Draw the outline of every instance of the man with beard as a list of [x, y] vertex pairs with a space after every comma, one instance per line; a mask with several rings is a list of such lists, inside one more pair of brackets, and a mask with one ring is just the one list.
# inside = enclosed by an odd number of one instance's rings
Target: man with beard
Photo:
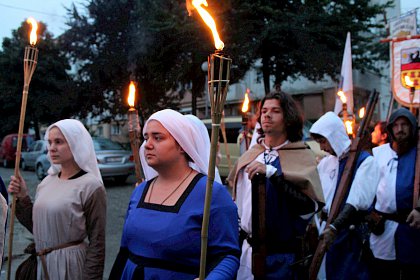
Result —
[[375, 279], [419, 279], [420, 252], [420, 207], [413, 208], [413, 193], [415, 172], [417, 134], [417, 122], [413, 114], [404, 107], [395, 111], [390, 117], [387, 128], [392, 142], [373, 149], [373, 155], [380, 168], [380, 179], [376, 195], [375, 212], [382, 219], [370, 237], [370, 245], [375, 258], [374, 265]]

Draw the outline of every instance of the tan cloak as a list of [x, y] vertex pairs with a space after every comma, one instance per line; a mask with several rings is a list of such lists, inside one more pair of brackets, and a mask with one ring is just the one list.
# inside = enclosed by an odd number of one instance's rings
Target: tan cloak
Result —
[[[321, 185], [317, 169], [317, 163], [314, 154], [307, 144], [301, 141], [287, 144], [283, 146], [278, 150], [282, 172], [286, 180], [291, 182], [302, 190], [301, 191], [316, 201], [324, 202]], [[259, 144], [253, 146], [244, 154], [239, 158], [227, 179], [229, 185], [233, 187], [233, 197], [235, 200], [236, 194], [236, 183], [238, 174], [240, 170], [256, 159], [257, 156], [264, 152], [265, 148]]]

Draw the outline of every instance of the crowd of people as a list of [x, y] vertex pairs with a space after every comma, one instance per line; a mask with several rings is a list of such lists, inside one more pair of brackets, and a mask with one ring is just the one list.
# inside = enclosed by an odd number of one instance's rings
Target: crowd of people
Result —
[[[303, 140], [303, 116], [294, 100], [286, 93], [276, 91], [265, 96], [260, 104], [255, 132], [242, 135], [247, 147], [228, 176], [225, 187], [217, 171], [213, 186], [208, 233], [206, 279], [308, 279], [308, 269], [318, 236], [326, 245], [327, 251], [317, 275], [317, 279], [419, 279], [417, 269], [420, 264], [420, 205], [413, 205], [418, 133], [417, 119], [409, 110], [402, 108], [393, 112], [388, 122], [377, 122], [371, 136], [375, 147], [370, 151], [361, 151], [356, 159], [353, 174], [348, 174], [345, 169], [350, 153], [351, 142], [342, 120], [335, 113], [327, 112], [311, 126], [310, 135], [328, 155], [318, 161], [314, 153]], [[124, 224], [120, 249], [108, 279], [197, 279], [199, 274], [202, 221], [210, 154], [210, 142], [205, 126], [196, 116], [185, 116], [169, 108], [152, 114], [143, 127], [144, 141], [139, 152], [146, 180], [135, 188], [129, 201]], [[103, 279], [105, 253], [106, 193], [97, 163], [91, 136], [80, 121], [67, 119], [52, 124], [46, 131], [45, 138], [48, 142], [48, 157], [52, 164], [47, 177], [38, 185], [34, 201], [29, 197], [25, 180], [20, 176], [12, 176], [7, 190], [16, 197], [16, 217], [34, 236], [37, 265], [36, 275], [31, 279]], [[331, 223], [327, 223], [338, 187], [344, 176], [349, 176], [349, 188], [337, 215]], [[4, 227], [0, 227], [0, 240], [4, 241]], [[0, 199], [8, 199], [5, 193]]]

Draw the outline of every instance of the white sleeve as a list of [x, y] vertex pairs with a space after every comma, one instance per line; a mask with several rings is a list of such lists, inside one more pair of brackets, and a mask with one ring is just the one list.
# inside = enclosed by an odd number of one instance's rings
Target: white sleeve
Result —
[[376, 192], [379, 181], [379, 168], [373, 157], [369, 155], [362, 163], [357, 170], [356, 174], [353, 181], [349, 195], [347, 199], [346, 203], [350, 204], [358, 210], [366, 210], [370, 207], [373, 202]]
[[238, 208], [238, 215], [240, 219], [240, 227], [248, 233], [252, 233], [252, 186], [251, 182], [248, 178], [248, 173], [245, 172], [244, 169], [241, 169], [238, 174], [236, 186], [236, 197], [235, 202]]

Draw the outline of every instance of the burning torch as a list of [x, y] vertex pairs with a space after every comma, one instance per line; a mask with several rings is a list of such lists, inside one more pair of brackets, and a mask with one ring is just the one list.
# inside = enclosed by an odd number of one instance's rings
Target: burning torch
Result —
[[353, 122], [349, 117], [347, 109], [347, 99], [344, 92], [340, 89], [337, 93], [338, 97], [339, 96], [342, 103], [342, 115], [344, 124], [346, 128], [347, 134], [352, 137], [353, 137], [354, 133], [353, 132]]
[[[31, 80], [37, 64], [38, 54], [38, 50], [35, 46], [37, 41], [37, 33], [38, 25], [35, 19], [31, 17], [27, 19], [27, 23], [31, 25], [30, 40], [29, 39], [30, 45], [25, 47], [24, 58], [24, 84], [22, 96], [21, 111], [20, 115], [18, 135], [16, 153], [14, 174], [15, 178], [20, 176], [19, 168], [21, 156], [21, 152], [26, 109], [29, 87]], [[13, 243], [14, 225], [14, 217], [16, 209], [16, 196], [13, 196], [12, 205], [9, 238], [8, 249], [8, 264], [7, 279], [9, 280], [11, 272], [12, 252]]]
[[365, 114], [365, 107], [363, 107], [359, 110], [358, 117], [359, 115], [359, 119], [363, 119], [363, 118]]
[[249, 96], [250, 90], [248, 87], [245, 93], [244, 99], [241, 111], [242, 111], [242, 122], [241, 122], [243, 130], [243, 139], [245, 146], [245, 151], [248, 150], [249, 146], [249, 140], [247, 136], [249, 132], [248, 129], [248, 119], [249, 103], [250, 103]]
[[131, 81], [129, 87], [129, 93], [127, 101], [130, 108], [128, 111], [128, 126], [130, 143], [133, 154], [135, 166], [135, 172], [137, 181], [137, 185], [143, 181], [144, 177], [140, 163], [139, 150], [141, 143], [140, 144], [141, 129], [139, 119], [138, 110], [134, 108], [135, 106], [135, 99], [136, 87], [133, 81]]
[[[203, 218], [201, 237], [201, 245], [200, 270], [199, 279], [204, 280], [205, 276], [206, 260], [207, 251], [208, 231], [210, 208], [215, 170], [215, 162], [219, 135], [219, 131], [223, 109], [227, 94], [230, 76], [230, 71], [232, 60], [223, 54], [224, 43], [221, 40], [218, 34], [215, 21], [203, 6], [208, 7], [206, 0], [192, 0], [191, 4], [198, 12], [202, 18], [212, 31], [214, 39], [216, 51], [208, 57], [208, 89], [211, 106], [212, 127], [210, 156], [208, 170], [208, 176], [206, 186], [206, 191]], [[191, 6], [188, 0], [187, 1], [187, 7], [191, 15]]]

